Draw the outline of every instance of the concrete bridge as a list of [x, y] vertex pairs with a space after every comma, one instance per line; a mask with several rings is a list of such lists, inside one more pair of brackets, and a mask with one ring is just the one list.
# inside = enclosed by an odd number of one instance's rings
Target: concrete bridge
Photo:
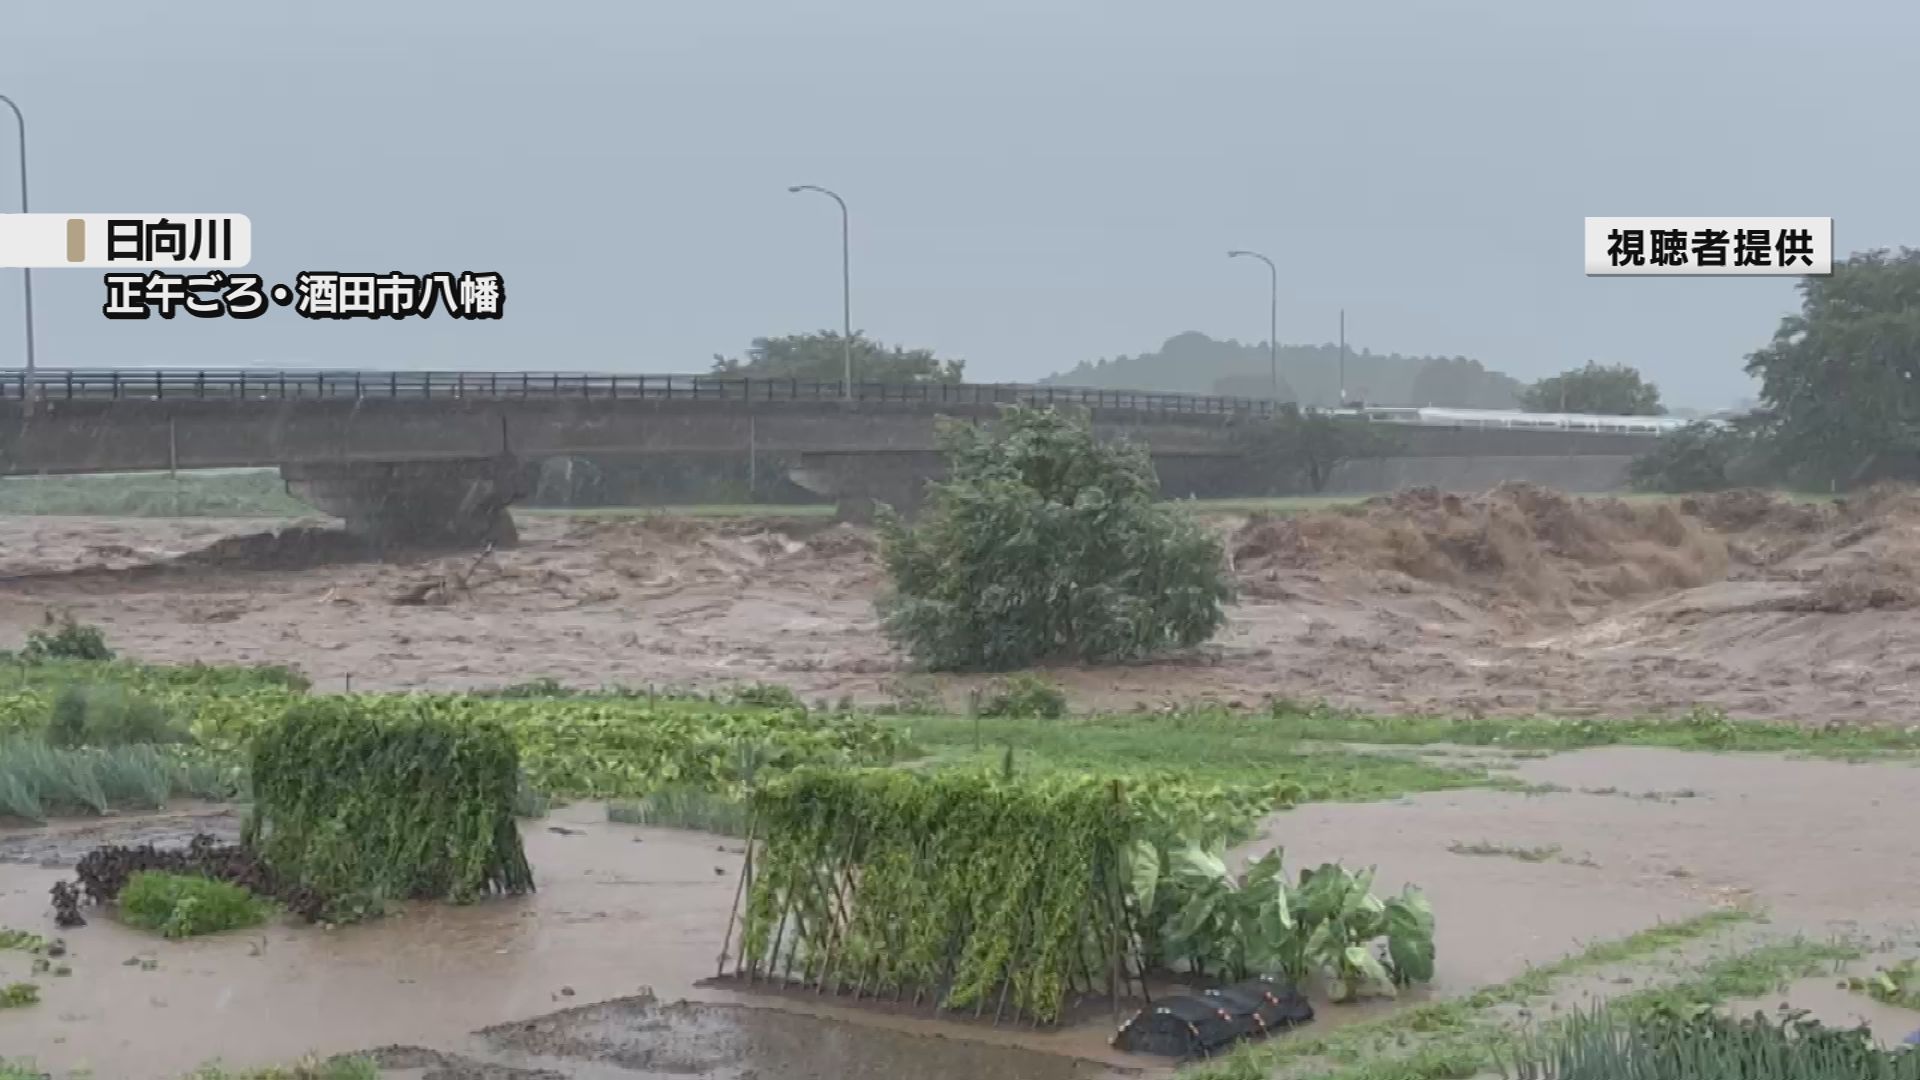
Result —
[[[1148, 445], [1168, 494], [1254, 494], [1266, 490], [1239, 450], [1238, 435], [1272, 415], [1271, 402], [1225, 397], [1023, 386], [862, 384], [846, 399], [837, 383], [707, 377], [494, 372], [209, 371], [161, 370], [0, 372], [0, 475], [278, 466], [295, 494], [367, 535], [396, 539], [468, 542], [511, 535], [507, 506], [528, 491], [526, 463], [562, 456], [642, 460], [663, 455], [736, 454], [787, 461], [795, 483], [840, 502], [842, 513], [858, 517], [879, 500], [911, 512], [927, 481], [944, 471], [934, 440], [936, 416], [979, 421], [1016, 402], [1081, 406], [1102, 437], [1127, 436]], [[1651, 442], [1651, 436], [1395, 426], [1404, 448], [1391, 459], [1349, 463], [1334, 476], [1333, 488], [1382, 490], [1428, 482], [1465, 462], [1494, 479], [1576, 480], [1563, 486], [1592, 490], [1616, 485], [1625, 462]]]

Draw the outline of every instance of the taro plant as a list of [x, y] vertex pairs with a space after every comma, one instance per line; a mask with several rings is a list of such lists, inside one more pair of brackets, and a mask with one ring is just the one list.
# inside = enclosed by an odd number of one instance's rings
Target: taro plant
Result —
[[1357, 872], [1333, 863], [1302, 871], [1295, 885], [1286, 882], [1280, 848], [1269, 852], [1237, 878], [1229, 872], [1219, 851], [1189, 844], [1162, 853], [1151, 844], [1137, 843], [1127, 850], [1127, 871], [1137, 909], [1148, 913], [1149, 938], [1145, 951], [1152, 961], [1171, 970], [1235, 980], [1258, 975], [1280, 975], [1298, 984], [1319, 975], [1333, 1001], [1348, 1001], [1368, 996], [1395, 996], [1399, 987], [1431, 980], [1434, 968], [1433, 913], [1423, 893], [1412, 885], [1386, 901], [1372, 893], [1373, 869]]

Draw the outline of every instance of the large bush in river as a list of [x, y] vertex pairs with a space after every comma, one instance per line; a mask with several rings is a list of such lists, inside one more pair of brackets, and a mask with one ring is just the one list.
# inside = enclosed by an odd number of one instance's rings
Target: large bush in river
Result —
[[1219, 543], [1187, 514], [1155, 502], [1157, 482], [1144, 446], [1096, 440], [1085, 418], [1050, 409], [1016, 407], [992, 425], [945, 424], [940, 435], [949, 459], [949, 478], [934, 488], [919, 521], [910, 526], [892, 514], [882, 515], [883, 556], [894, 588], [879, 602], [885, 631], [924, 666], [949, 670], [1006, 670], [1044, 660], [1116, 661], [1203, 642], [1220, 628], [1232, 591]]

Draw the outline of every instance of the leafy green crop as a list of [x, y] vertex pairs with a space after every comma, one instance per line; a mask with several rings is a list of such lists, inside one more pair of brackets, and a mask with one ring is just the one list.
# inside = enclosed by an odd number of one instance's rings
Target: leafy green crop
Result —
[[512, 737], [496, 719], [453, 716], [430, 698], [388, 697], [377, 708], [353, 698], [314, 699], [290, 710], [255, 738], [250, 764], [255, 803], [243, 836], [278, 873], [312, 888], [340, 906], [339, 918], [371, 913], [391, 899], [430, 898], [466, 902], [488, 892], [521, 893], [534, 888], [514, 816], [520, 762]]
[[794, 710], [693, 711], [666, 704], [651, 706], [639, 700], [458, 703], [448, 698], [438, 706], [468, 715], [497, 717], [515, 739], [531, 784], [544, 792], [575, 798], [641, 797], [660, 787], [735, 788], [745, 779], [746, 765], [783, 772], [804, 765], [871, 765], [891, 762], [906, 746], [901, 732], [870, 717], [832, 715]]
[[1507, 1076], [1528, 1080], [1920, 1080], [1920, 1053], [1880, 1050], [1868, 1028], [1832, 1029], [1808, 1018], [1805, 1012], [1789, 1012], [1775, 1021], [1760, 1013], [1744, 1019], [1728, 1019], [1704, 1007], [1665, 1012], [1629, 1012], [1602, 1005], [1576, 1014], [1527, 1046]]
[[739, 955], [748, 977], [789, 978], [861, 991], [932, 999], [948, 1009], [1012, 1008], [1045, 1023], [1056, 1019], [1070, 984], [1086, 988], [1107, 976], [1121, 942], [1116, 853], [1135, 823], [1119, 786], [1088, 780], [1007, 785], [990, 774], [808, 769], [770, 781], [755, 792], [753, 833], [759, 838]]
[[1272, 804], [1271, 792], [1188, 786], [1159, 780], [1124, 782], [1093, 776], [1056, 773], [1008, 778], [992, 770], [910, 771], [808, 768], [765, 782], [754, 791], [749, 832], [755, 838], [737, 969], [749, 979], [770, 978], [931, 1001], [947, 1009], [1014, 1011], [1044, 1024], [1056, 1021], [1070, 993], [1104, 993], [1141, 976], [1139, 905], [1129, 900], [1127, 851], [1138, 843], [1222, 843], [1239, 836]]
[[254, 926], [266, 921], [273, 906], [237, 885], [204, 877], [156, 871], [140, 871], [131, 875], [118, 897], [122, 917], [130, 924], [176, 939]]
[[1423, 893], [1410, 885], [1397, 897], [1383, 901], [1371, 893], [1373, 870], [1356, 873], [1334, 863], [1303, 871], [1292, 887], [1282, 873], [1282, 852], [1277, 848], [1255, 861], [1238, 880], [1228, 870], [1220, 850], [1189, 843], [1164, 850], [1140, 838], [1126, 852], [1127, 874], [1138, 908], [1150, 913], [1149, 959], [1171, 968], [1237, 980], [1256, 975], [1282, 975], [1299, 984], [1316, 972], [1325, 982], [1330, 998], [1338, 1003], [1366, 996], [1394, 996], [1397, 987], [1431, 980], [1434, 970], [1433, 913]]

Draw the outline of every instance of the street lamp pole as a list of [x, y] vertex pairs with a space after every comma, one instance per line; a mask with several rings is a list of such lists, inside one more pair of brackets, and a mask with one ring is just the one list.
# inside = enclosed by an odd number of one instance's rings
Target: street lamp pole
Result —
[[849, 214], [846, 202], [840, 195], [828, 189], [814, 185], [797, 185], [789, 187], [790, 194], [808, 191], [818, 192], [832, 198], [839, 205], [842, 219], [843, 307], [843, 397], [850, 400], [852, 396], [852, 348], [850, 306], [850, 239]]
[[[0, 95], [0, 101], [10, 108], [14, 115], [18, 131], [18, 149], [20, 173], [20, 192], [21, 214], [27, 214], [29, 205], [28, 196], [28, 171], [26, 157], [26, 140], [24, 116], [19, 107], [13, 100], [5, 95]], [[35, 349], [33, 319], [33, 306], [30, 268], [23, 268], [24, 298], [24, 317], [26, 337], [26, 368], [30, 384], [35, 370]]]
[[1267, 264], [1270, 274], [1270, 328], [1269, 341], [1271, 388], [1271, 398], [1276, 408], [1279, 403], [1279, 383], [1277, 359], [1277, 268], [1270, 258], [1260, 253], [1246, 250], [1234, 250], [1228, 252], [1228, 257], [1253, 257]]

